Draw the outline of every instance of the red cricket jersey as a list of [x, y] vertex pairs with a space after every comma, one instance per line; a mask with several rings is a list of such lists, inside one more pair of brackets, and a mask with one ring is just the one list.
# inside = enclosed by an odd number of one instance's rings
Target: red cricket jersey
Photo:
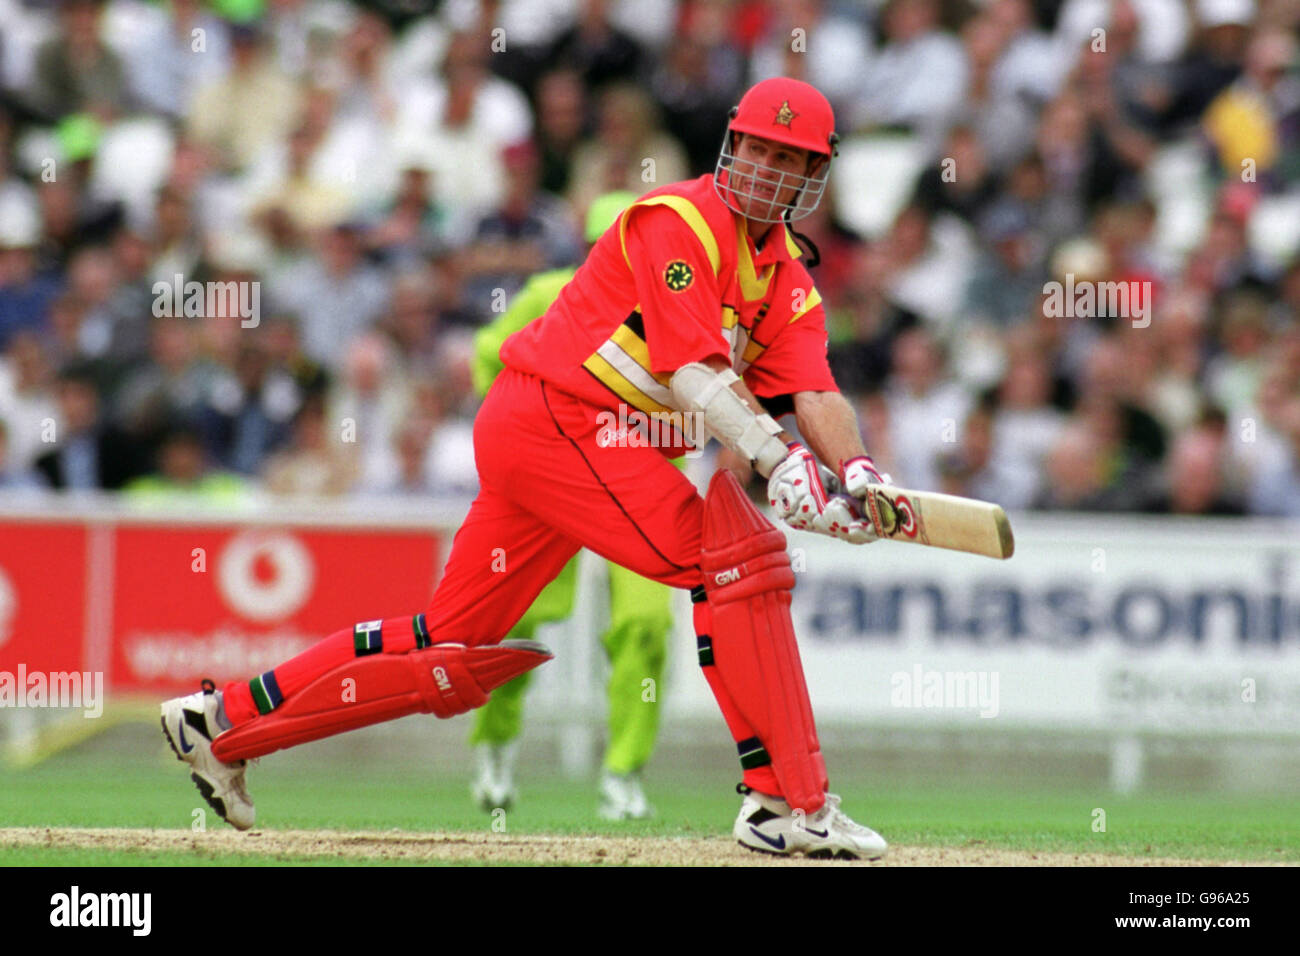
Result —
[[648, 414], [666, 414], [676, 408], [668, 387], [672, 372], [685, 364], [716, 356], [728, 361], [757, 397], [767, 399], [803, 391], [833, 391], [837, 388], [828, 366], [824, 308], [808, 272], [798, 260], [801, 251], [780, 223], [768, 230], [763, 249], [757, 252], [740, 216], [732, 212], [716, 194], [711, 174], [655, 190], [635, 202], [595, 244], [586, 261], [543, 316], [506, 340], [499, 354], [505, 365], [535, 376], [602, 409], [617, 409], [621, 403]]

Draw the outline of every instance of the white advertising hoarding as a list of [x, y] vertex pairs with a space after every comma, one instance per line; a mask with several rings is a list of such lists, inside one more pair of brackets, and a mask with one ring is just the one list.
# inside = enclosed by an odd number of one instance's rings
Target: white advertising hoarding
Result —
[[[868, 721], [920, 726], [994, 723], [1028, 727], [1268, 735], [1300, 732], [1300, 527], [1283, 523], [1113, 517], [1050, 518], [1013, 515], [1017, 553], [1007, 562], [893, 542], [859, 547], [801, 532], [786, 532], [797, 581], [792, 609], [806, 674], [819, 721]], [[675, 643], [674, 680], [665, 698], [671, 713], [694, 716], [713, 709], [706, 684], [690, 671], [689, 616]]]

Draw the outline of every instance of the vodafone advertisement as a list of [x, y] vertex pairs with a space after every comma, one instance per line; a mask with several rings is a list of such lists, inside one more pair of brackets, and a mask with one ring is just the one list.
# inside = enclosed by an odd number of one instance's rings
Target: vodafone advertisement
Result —
[[12, 522], [0, 526], [0, 672], [16, 674], [24, 663], [28, 668], [54, 672], [86, 670], [85, 632], [87, 607], [87, 566], [88, 536], [84, 526], [70, 524], [48, 525], [37, 522]]
[[411, 533], [313, 529], [198, 526], [177, 529], [144, 526], [118, 528], [115, 553], [113, 632], [110, 683], [111, 689], [161, 691], [191, 687], [206, 676], [218, 682], [264, 672], [331, 633], [360, 621], [419, 612], [427, 605], [439, 567], [436, 535], [429, 531]]
[[301, 525], [127, 521], [0, 522], [0, 671], [103, 671], [108, 690], [118, 693], [178, 694], [196, 689], [200, 679], [240, 679], [268, 669], [331, 633], [363, 620], [416, 613], [426, 607], [443, 562], [443, 537], [432, 527], [378, 528]]

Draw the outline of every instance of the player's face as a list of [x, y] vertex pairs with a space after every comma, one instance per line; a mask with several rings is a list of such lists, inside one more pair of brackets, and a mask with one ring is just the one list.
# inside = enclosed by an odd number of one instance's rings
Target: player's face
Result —
[[793, 203], [809, 172], [809, 151], [748, 134], [743, 134], [735, 149], [735, 157], [730, 180], [737, 203], [746, 216], [768, 220], [785, 205]]

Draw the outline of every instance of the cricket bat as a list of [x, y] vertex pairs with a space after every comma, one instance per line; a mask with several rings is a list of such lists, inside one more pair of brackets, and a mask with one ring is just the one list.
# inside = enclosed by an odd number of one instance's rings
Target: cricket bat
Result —
[[878, 537], [1005, 559], [1010, 558], [1015, 550], [1011, 526], [1002, 507], [989, 502], [934, 492], [906, 490], [889, 485], [872, 484], [864, 502], [866, 513]]

